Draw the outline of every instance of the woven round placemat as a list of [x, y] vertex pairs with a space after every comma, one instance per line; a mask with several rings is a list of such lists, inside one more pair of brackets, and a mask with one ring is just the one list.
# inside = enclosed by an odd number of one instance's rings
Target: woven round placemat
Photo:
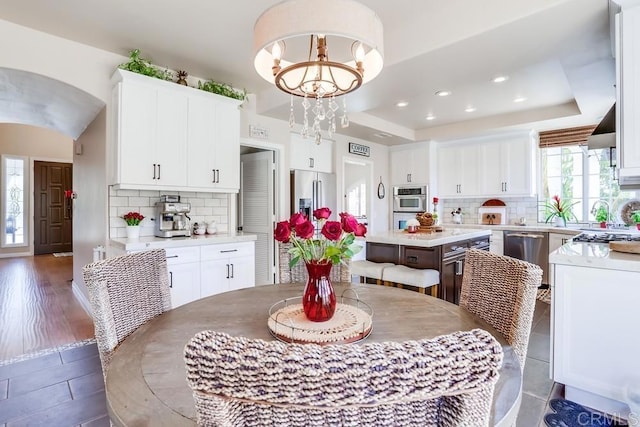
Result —
[[325, 322], [313, 322], [307, 319], [301, 304], [288, 305], [272, 313], [268, 320], [268, 326], [272, 335], [283, 342], [325, 344], [348, 343], [358, 341], [367, 337], [372, 329], [372, 316], [360, 308], [347, 304], [338, 303], [333, 317]]

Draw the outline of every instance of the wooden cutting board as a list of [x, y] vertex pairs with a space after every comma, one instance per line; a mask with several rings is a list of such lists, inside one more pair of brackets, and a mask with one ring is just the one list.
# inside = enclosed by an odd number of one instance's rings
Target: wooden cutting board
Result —
[[640, 242], [634, 241], [615, 241], [609, 243], [610, 249], [615, 251], [636, 254], [640, 254]]
[[501, 224], [502, 213], [485, 213], [483, 214], [482, 215], [482, 220], [481, 224], [486, 225], [496, 225]]

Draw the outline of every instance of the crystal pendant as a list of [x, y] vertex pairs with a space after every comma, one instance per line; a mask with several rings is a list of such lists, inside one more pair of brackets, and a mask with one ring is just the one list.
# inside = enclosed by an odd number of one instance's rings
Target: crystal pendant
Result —
[[291, 95], [290, 106], [289, 126], [291, 128], [293, 128], [295, 124], [295, 119], [293, 103], [293, 95]]

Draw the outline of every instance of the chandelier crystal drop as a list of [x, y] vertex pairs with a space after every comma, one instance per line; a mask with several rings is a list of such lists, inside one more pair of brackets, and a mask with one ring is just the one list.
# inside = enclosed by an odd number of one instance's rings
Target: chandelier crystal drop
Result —
[[323, 127], [330, 139], [335, 132], [338, 114], [340, 119], [340, 127], [345, 128], [349, 125], [345, 98], [342, 104], [342, 113], [335, 98], [355, 90], [378, 75], [383, 66], [383, 31], [381, 21], [373, 11], [354, 0], [324, 0], [320, 8], [315, 0], [289, 0], [277, 4], [264, 12], [257, 20], [254, 29], [254, 65], [258, 73], [281, 90], [291, 95], [289, 121], [290, 128], [295, 125], [293, 95], [302, 97], [303, 118], [301, 134], [305, 137], [314, 137], [317, 144], [321, 142]]

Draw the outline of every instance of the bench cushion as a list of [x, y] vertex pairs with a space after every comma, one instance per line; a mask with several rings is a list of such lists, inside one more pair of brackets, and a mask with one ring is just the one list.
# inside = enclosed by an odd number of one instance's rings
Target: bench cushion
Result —
[[424, 288], [439, 284], [439, 273], [437, 270], [429, 269], [416, 269], [400, 265], [393, 265], [395, 266], [384, 268], [382, 280], [397, 283], [409, 285]]

